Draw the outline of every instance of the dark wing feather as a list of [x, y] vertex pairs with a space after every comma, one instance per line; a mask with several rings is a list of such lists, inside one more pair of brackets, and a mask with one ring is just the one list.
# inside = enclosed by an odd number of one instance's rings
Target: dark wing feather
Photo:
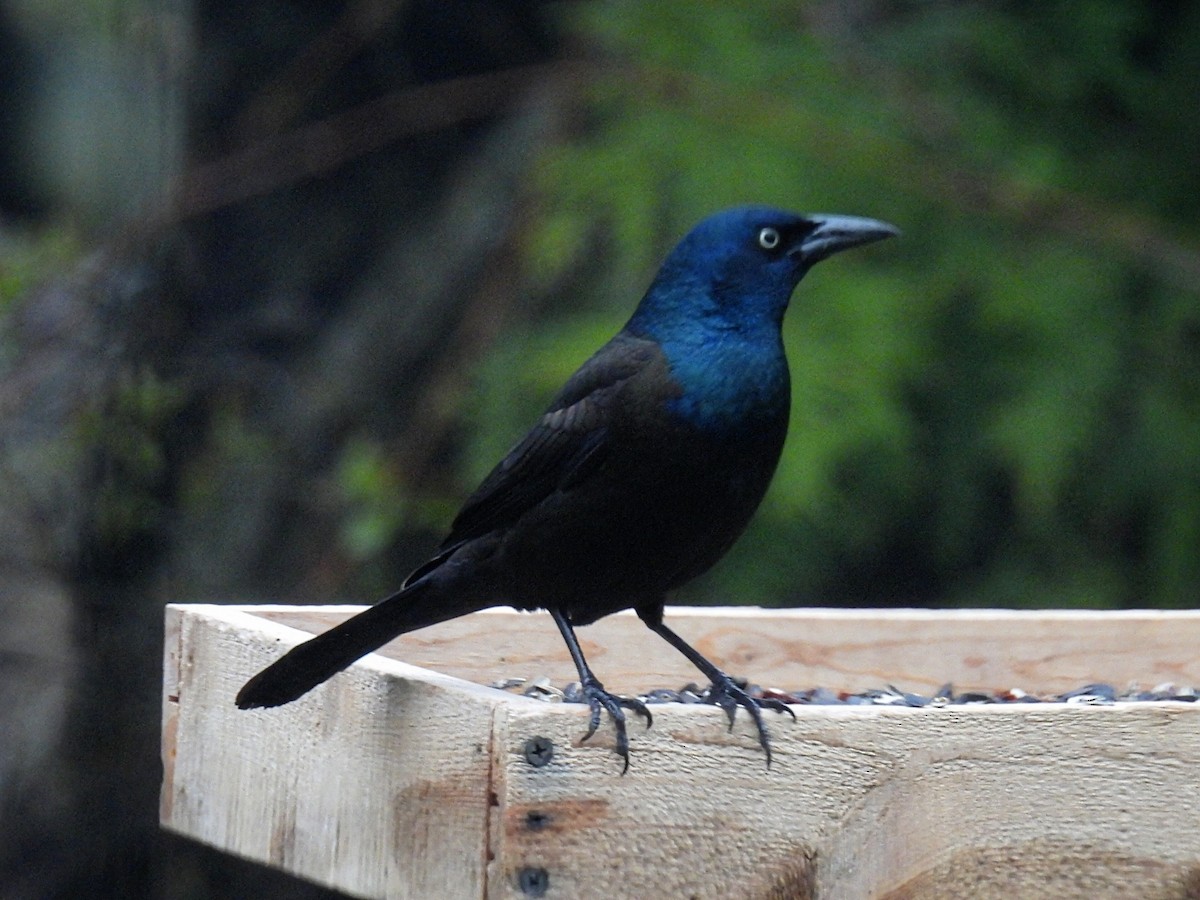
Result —
[[607, 428], [615, 395], [625, 381], [649, 363], [657, 349], [653, 343], [621, 333], [606, 344], [571, 377], [534, 428], [498, 464], [465, 503], [441, 549], [450, 550], [464, 542], [510, 524], [556, 490], [567, 488], [585, 478], [603, 459], [607, 444]]

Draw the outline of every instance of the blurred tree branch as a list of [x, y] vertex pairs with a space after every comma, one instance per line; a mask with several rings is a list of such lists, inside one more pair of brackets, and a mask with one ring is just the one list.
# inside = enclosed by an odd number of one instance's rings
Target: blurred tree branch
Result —
[[191, 166], [185, 174], [179, 194], [177, 215], [184, 218], [208, 212], [287, 187], [336, 169], [357, 158], [393, 144], [400, 138], [487, 119], [535, 90], [549, 90], [571, 70], [566, 63], [542, 63], [404, 88], [324, 119], [275, 134], [262, 135], [225, 157]]

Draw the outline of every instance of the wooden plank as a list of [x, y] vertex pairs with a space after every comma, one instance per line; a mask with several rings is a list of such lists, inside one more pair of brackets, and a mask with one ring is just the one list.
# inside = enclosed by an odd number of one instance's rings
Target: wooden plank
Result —
[[[958, 690], [1020, 688], [1030, 691], [1063, 692], [1100, 680], [1124, 688], [1130, 681], [1149, 686], [1166, 681], [1200, 686], [1200, 611], [843, 610], [839, 609], [667, 608], [667, 621], [706, 656], [762, 685], [802, 690], [818, 686], [856, 691], [894, 684], [905, 690], [931, 692], [950, 680]], [[559, 685], [578, 679], [550, 617], [497, 608], [402, 636], [380, 653], [483, 685], [507, 677], [549, 677]], [[698, 679], [698, 672], [628, 611], [578, 630], [587, 660], [610, 689], [623, 692], [678, 686]], [[253, 614], [317, 634], [363, 607], [329, 606], [259, 606]]]
[[[373, 654], [296, 703], [274, 710], [238, 712], [231, 701], [243, 680], [305, 635], [284, 621], [318, 630], [350, 613], [346, 608], [171, 607], [164, 698], [163, 824], [182, 833], [363, 897], [524, 898], [540, 883], [549, 897], [873, 897], [912, 900], [955, 897], [1182, 898], [1200, 895], [1200, 704], [1019, 705], [930, 708], [796, 706], [797, 720], [769, 715], [776, 760], [768, 771], [744, 713], [730, 732], [719, 709], [672, 704], [654, 707], [654, 728], [631, 723], [632, 766], [622, 777], [608, 724], [584, 744], [585, 707], [528, 700]], [[1192, 613], [1070, 614], [969, 612], [673, 610], [672, 623], [719, 662], [767, 684], [861, 688], [893, 681], [926, 689], [961, 672], [961, 686], [1070, 688], [1090, 680], [1195, 681], [1200, 617]], [[441, 669], [482, 674], [484, 681], [566, 659], [537, 618], [492, 612], [467, 618], [427, 640], [394, 642], [388, 652], [442, 653]], [[643, 689], [695, 678], [658, 662], [675, 654], [660, 641], [624, 646], [645, 628], [626, 617], [612, 617], [585, 630], [602, 678], [615, 674]], [[539, 769], [526, 760], [525, 742], [534, 736], [553, 742], [553, 760]], [[901, 660], [898, 674], [885, 665], [893, 654]]]
[[[1191, 705], [1153, 703], [1112, 706], [987, 706], [934, 709], [796, 706], [797, 721], [771, 719], [776, 761], [768, 772], [743, 719], [730, 736], [719, 710], [675, 706], [655, 708], [655, 726], [635, 733], [633, 766], [624, 779], [601, 750], [576, 748], [583, 717], [560, 708], [514, 710], [509, 718], [508, 757], [500, 807], [504, 817], [495, 859], [509, 861], [507, 870], [489, 881], [489, 897], [519, 898], [516, 876], [522, 867], [544, 869], [554, 896], [906, 898], [1186, 898], [1200, 885], [1200, 784], [1200, 710]], [[539, 771], [520, 764], [521, 743], [530, 734], [548, 735], [562, 751], [551, 765]]]
[[305, 635], [225, 607], [168, 607], [161, 822], [169, 828], [221, 848], [361, 897], [482, 897], [492, 762], [492, 692], [376, 656], [369, 667], [360, 665], [298, 701], [275, 710], [238, 711], [232, 700], [245, 679]]

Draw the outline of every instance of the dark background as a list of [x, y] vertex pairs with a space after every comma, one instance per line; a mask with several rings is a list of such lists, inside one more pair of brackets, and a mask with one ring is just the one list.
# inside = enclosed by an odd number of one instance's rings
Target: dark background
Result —
[[367, 602], [387, 592], [433, 547], [457, 505], [571, 371], [630, 313], [663, 253], [703, 214], [740, 201], [880, 217], [901, 226], [904, 238], [827, 263], [800, 286], [786, 327], [795, 392], [791, 440], [774, 487], [750, 532], [715, 573], [683, 591], [676, 602], [769, 605], [1194, 606], [1200, 581], [1200, 113], [1200, 8], [1194, 4], [933, 2], [520, 3], [413, 0], [231, 4], [115, 1], [97, 4], [10, 3], [0, 7], [0, 825], [0, 895], [7, 897], [307, 897], [325, 893], [157, 831], [162, 604], [170, 601]]

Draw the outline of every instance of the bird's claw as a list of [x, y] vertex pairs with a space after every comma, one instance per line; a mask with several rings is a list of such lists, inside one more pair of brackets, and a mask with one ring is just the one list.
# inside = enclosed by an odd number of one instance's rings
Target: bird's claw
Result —
[[787, 713], [795, 720], [795, 713], [788, 705], [774, 698], [754, 698], [742, 688], [736, 684], [732, 678], [722, 673], [721, 677], [713, 681], [708, 697], [709, 701], [724, 710], [729, 721], [729, 731], [733, 730], [737, 708], [743, 707], [750, 713], [758, 733], [759, 743], [765, 753], [767, 766], [770, 767], [772, 756], [768, 731], [762, 717], [761, 710], [765, 708], [781, 713]]
[[629, 763], [629, 748], [624, 709], [629, 709], [646, 719], [646, 728], [651, 727], [653, 720], [652, 715], [644, 703], [636, 698], [624, 697], [607, 691], [598, 680], [592, 679], [583, 682], [581, 686], [585, 698], [591, 710], [588, 729], [582, 740], [586, 741], [596, 733], [600, 723], [602, 711], [606, 711], [612, 720], [616, 734], [616, 752], [624, 761], [622, 774], [628, 771]]

